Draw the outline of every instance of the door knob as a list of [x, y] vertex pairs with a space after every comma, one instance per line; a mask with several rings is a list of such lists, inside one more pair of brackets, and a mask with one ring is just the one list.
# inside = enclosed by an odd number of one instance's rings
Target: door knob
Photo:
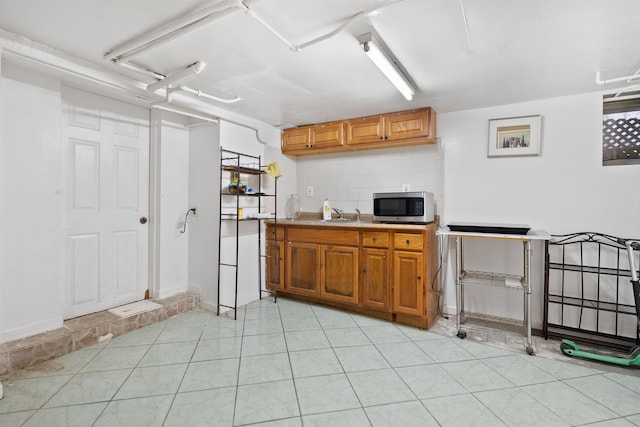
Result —
[[139, 222], [142, 224], [146, 224], [148, 222], [148, 218], [144, 216], [142, 216], [141, 218], [140, 216]]

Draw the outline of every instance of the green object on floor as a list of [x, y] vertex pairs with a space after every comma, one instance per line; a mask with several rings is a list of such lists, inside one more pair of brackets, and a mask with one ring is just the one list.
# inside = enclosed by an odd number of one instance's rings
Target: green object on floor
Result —
[[628, 354], [618, 354], [601, 350], [596, 351], [594, 350], [581, 349], [573, 342], [567, 339], [563, 339], [561, 345], [561, 351], [568, 356], [579, 357], [598, 361], [626, 366], [640, 365], [640, 346], [634, 346]]

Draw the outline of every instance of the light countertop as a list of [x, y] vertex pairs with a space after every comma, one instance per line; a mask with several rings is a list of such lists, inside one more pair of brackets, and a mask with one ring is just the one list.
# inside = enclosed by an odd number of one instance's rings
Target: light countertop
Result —
[[289, 226], [314, 227], [348, 228], [369, 229], [381, 229], [412, 230], [423, 230], [428, 227], [437, 227], [437, 222], [432, 222], [425, 224], [405, 224], [387, 223], [373, 222], [371, 214], [361, 214], [361, 221], [355, 221], [355, 215], [344, 215], [348, 220], [343, 220], [333, 219], [329, 221], [322, 220], [320, 214], [304, 213], [297, 219], [282, 219], [278, 218], [277, 221], [272, 219], [267, 221], [268, 224], [273, 224], [277, 222], [278, 225]]

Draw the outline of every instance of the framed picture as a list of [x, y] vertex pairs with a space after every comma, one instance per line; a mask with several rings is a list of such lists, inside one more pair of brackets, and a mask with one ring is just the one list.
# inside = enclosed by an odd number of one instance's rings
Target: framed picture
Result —
[[496, 119], [489, 120], [489, 128], [488, 157], [515, 156], [540, 155], [540, 125], [541, 115], [530, 116]]

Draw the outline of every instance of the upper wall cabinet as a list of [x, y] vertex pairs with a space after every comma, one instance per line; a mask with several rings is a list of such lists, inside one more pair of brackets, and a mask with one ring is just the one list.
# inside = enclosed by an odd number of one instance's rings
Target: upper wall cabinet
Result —
[[282, 137], [282, 153], [299, 155], [316, 153], [320, 150], [324, 152], [343, 148], [345, 141], [344, 135], [345, 124], [344, 120], [339, 122], [331, 122], [308, 126], [303, 126], [284, 130]]
[[350, 119], [343, 121], [287, 129], [283, 131], [282, 151], [284, 154], [301, 155], [318, 154], [343, 151], [396, 147], [410, 145], [431, 144], [436, 142], [436, 114], [431, 108], [418, 109], [366, 117]]
[[283, 132], [282, 137], [282, 151], [285, 152], [285, 150], [292, 151], [305, 150], [310, 148], [310, 126], [305, 126], [301, 127], [287, 129]]
[[310, 147], [316, 149], [320, 149], [338, 147], [342, 146], [344, 143], [344, 122], [332, 122], [330, 123], [319, 124], [310, 127]]

